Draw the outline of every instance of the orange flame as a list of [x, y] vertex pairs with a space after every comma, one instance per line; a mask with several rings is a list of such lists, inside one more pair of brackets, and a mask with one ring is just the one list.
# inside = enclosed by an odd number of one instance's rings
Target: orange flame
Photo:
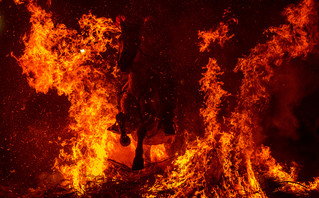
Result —
[[[221, 87], [222, 83], [217, 81], [216, 75], [221, 75], [215, 60], [211, 58], [206, 68], [208, 69], [201, 80], [202, 90], [205, 94], [205, 107], [201, 111], [207, 126], [205, 138], [187, 143], [186, 153], [175, 160], [173, 168], [168, 168], [167, 177], [158, 177], [151, 191], [152, 198], [161, 191], [170, 190], [175, 191], [171, 197], [186, 197], [190, 196], [211, 197], [267, 197], [258, 179], [262, 176], [272, 177], [279, 181], [284, 182], [281, 190], [301, 194], [305, 194], [312, 190], [318, 190], [318, 177], [310, 184], [297, 184], [295, 167], [291, 167], [291, 173], [285, 172], [282, 165], [278, 163], [270, 155], [269, 149], [263, 146], [259, 148], [255, 145], [252, 135], [258, 127], [260, 112], [267, 107], [269, 96], [267, 86], [275, 73], [273, 66], [279, 66], [284, 62], [296, 57], [305, 56], [312, 50], [316, 43], [316, 33], [313, 29], [318, 30], [313, 22], [316, 17], [314, 2], [310, 0], [304, 0], [300, 4], [286, 8], [284, 13], [287, 17], [288, 24], [270, 28], [266, 31], [274, 34], [270, 40], [263, 44], [258, 44], [251, 52], [249, 56], [239, 59], [235, 71], [241, 71], [244, 75], [238, 98], [238, 105], [230, 118], [224, 118], [229, 129], [228, 131], [222, 131], [216, 117], [219, 111], [221, 98], [228, 95]], [[211, 42], [217, 41], [221, 46], [225, 43], [228, 30], [222, 23], [218, 29], [207, 34], [199, 31], [199, 37], [205, 41], [200, 44], [200, 52], [205, 51]], [[259, 172], [257, 167], [267, 166], [267, 173]], [[209, 183], [211, 188], [206, 188]]]
[[199, 31], [198, 34], [199, 39], [203, 40], [200, 43], [200, 52], [209, 51], [208, 47], [209, 47], [210, 44], [216, 42], [222, 47], [224, 46], [225, 42], [229, 40], [234, 37], [234, 34], [228, 35], [229, 31], [229, 24], [232, 23], [238, 23], [238, 20], [234, 18], [233, 18], [224, 23], [225, 22], [220, 22], [219, 25], [216, 30], [213, 31], [211, 28], [209, 31]]
[[[260, 186], [252, 186], [258, 183], [256, 176], [252, 175], [252, 167], [259, 165], [260, 159], [256, 161], [257, 150], [253, 140], [252, 135], [258, 126], [259, 121], [258, 114], [267, 106], [270, 96], [267, 87], [275, 73], [274, 67], [279, 66], [285, 61], [286, 62], [293, 58], [300, 56], [306, 56], [313, 48], [315, 44], [315, 34], [311, 33], [310, 29], [314, 28], [313, 19], [310, 17], [315, 17], [315, 8], [313, 0], [305, 0], [296, 6], [291, 6], [286, 9], [284, 13], [287, 17], [288, 24], [285, 24], [278, 27], [270, 27], [267, 31], [273, 34], [272, 38], [264, 44], [259, 44], [251, 50], [250, 55], [244, 58], [239, 59], [235, 71], [242, 71], [244, 75], [240, 92], [239, 105], [236, 113], [233, 113], [231, 121], [234, 131], [236, 131], [238, 146], [237, 150], [239, 155], [245, 156], [241, 163], [246, 162], [248, 180], [251, 184], [243, 188], [247, 193], [252, 192], [256, 192], [254, 196], [259, 194], [262, 198], [266, 195], [260, 191]], [[296, 175], [285, 173], [279, 164], [274, 162], [274, 158], [268, 158], [269, 161], [264, 161], [269, 167], [269, 175], [276, 176], [279, 181], [296, 181]], [[286, 183], [291, 186], [290, 190], [296, 194], [299, 188], [294, 183]], [[261, 152], [267, 152], [263, 148]], [[245, 180], [239, 182], [244, 184]]]
[[[116, 156], [116, 152], [121, 152], [121, 155], [128, 156], [133, 156], [124, 153], [132, 153], [134, 150], [134, 143], [131, 147], [123, 149], [118, 147], [118, 136], [106, 130], [115, 120], [114, 118], [117, 111], [115, 104], [115, 89], [113, 86], [116, 73], [112, 64], [112, 60], [115, 60], [118, 48], [118, 44], [117, 40], [120, 34], [120, 28], [113, 23], [111, 19], [102, 18], [98, 18], [91, 14], [83, 15], [79, 22], [81, 32], [68, 29], [65, 25], [54, 23], [51, 18], [52, 14], [46, 12], [31, 2], [27, 7], [32, 15], [30, 21], [32, 25], [30, 35], [24, 37], [25, 47], [24, 55], [19, 60], [20, 65], [23, 69], [23, 73], [26, 74], [30, 86], [34, 88], [37, 92], [46, 93], [51, 89], [55, 89], [59, 95], [67, 95], [71, 105], [69, 112], [71, 120], [70, 130], [74, 137], [70, 141], [65, 143], [65, 150], [61, 151], [60, 158], [56, 160], [55, 168], [61, 172], [65, 178], [70, 181], [73, 188], [80, 193], [83, 193], [87, 182], [101, 178], [105, 178], [105, 171], [108, 166], [107, 159]], [[102, 53], [108, 51], [109, 60], [102, 59]], [[131, 164], [132, 157], [128, 157], [125, 160]], [[98, 68], [94, 65], [100, 65]]]
[[166, 177], [158, 177], [156, 182], [153, 187], [149, 190], [151, 193], [146, 196], [153, 197], [161, 191], [172, 189], [176, 192], [172, 197], [185, 197], [197, 190], [196, 195], [200, 195], [204, 197], [205, 193], [205, 188], [201, 191], [198, 189], [203, 185], [205, 185], [205, 180], [209, 177], [206, 173], [215, 159], [211, 155], [212, 150], [215, 146], [215, 136], [220, 133], [220, 127], [217, 121], [217, 115], [220, 108], [221, 98], [227, 96], [227, 92], [222, 89], [221, 87], [223, 83], [218, 80], [217, 76], [222, 75], [222, 73], [215, 59], [210, 59], [209, 62], [205, 68], [207, 70], [203, 76], [204, 76], [200, 82], [202, 85], [202, 91], [206, 93], [206, 100], [205, 104], [206, 108], [202, 108], [201, 112], [205, 120], [207, 126], [205, 139], [196, 139], [194, 142], [187, 138], [187, 148], [184, 154], [180, 156], [175, 160], [173, 165], [174, 169], [168, 168]]

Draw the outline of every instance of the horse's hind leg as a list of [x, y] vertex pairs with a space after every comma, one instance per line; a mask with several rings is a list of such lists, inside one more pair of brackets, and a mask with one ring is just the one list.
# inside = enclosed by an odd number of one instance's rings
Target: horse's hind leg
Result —
[[135, 153], [135, 157], [133, 163], [132, 170], [140, 170], [144, 168], [143, 150], [143, 141], [146, 135], [146, 128], [145, 124], [142, 124], [139, 128], [137, 132], [138, 136], [138, 141]]

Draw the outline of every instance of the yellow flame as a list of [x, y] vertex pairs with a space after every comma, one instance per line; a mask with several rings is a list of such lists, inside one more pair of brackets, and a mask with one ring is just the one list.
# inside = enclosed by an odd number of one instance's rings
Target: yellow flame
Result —
[[153, 145], [152, 144], [150, 153], [151, 161], [152, 162], [159, 162], [164, 160], [168, 158], [168, 156], [166, 152], [165, 144], [161, 144], [157, 145]]

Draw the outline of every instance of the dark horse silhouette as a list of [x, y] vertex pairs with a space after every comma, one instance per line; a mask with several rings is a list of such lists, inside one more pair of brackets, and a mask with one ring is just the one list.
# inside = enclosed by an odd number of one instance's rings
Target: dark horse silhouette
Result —
[[134, 170], [139, 170], [144, 168], [143, 149], [143, 144], [154, 145], [171, 141], [172, 137], [175, 133], [175, 129], [173, 121], [173, 101], [171, 91], [173, 88], [169, 82], [168, 78], [163, 77], [163, 71], [153, 63], [161, 62], [162, 57], [153, 57], [143, 52], [143, 41], [141, 41], [141, 32], [143, 21], [125, 22], [121, 19], [121, 27], [122, 31], [118, 65], [123, 77], [126, 78], [126, 83], [122, 87], [118, 99], [119, 112], [116, 117], [116, 122], [110, 129], [121, 133], [120, 144], [127, 147], [131, 142], [126, 133], [136, 132], [137, 140], [137, 146], [132, 168]]

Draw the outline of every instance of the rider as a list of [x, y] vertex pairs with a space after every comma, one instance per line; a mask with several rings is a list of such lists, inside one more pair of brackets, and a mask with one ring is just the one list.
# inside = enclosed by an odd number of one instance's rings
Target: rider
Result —
[[[125, 73], [129, 75], [134, 71], [133, 63], [135, 58], [139, 55], [148, 56], [147, 54], [143, 52], [140, 48], [141, 40], [142, 40], [141, 31], [146, 19], [139, 14], [139, 16], [135, 15], [129, 15], [125, 16], [125, 19], [121, 19], [121, 24], [120, 22], [122, 33], [121, 37], [122, 43], [122, 47], [119, 58], [118, 62], [118, 66], [121, 72]], [[174, 89], [172, 81], [169, 73], [169, 69], [158, 69], [165, 72], [159, 72], [164, 76], [158, 78], [160, 79], [159, 96], [160, 104], [162, 105], [163, 109], [162, 113], [159, 115], [160, 123], [161, 128], [163, 128], [166, 135], [174, 135], [175, 133], [174, 125], [173, 121], [174, 113], [173, 114], [174, 107], [173, 103], [174, 93]], [[124, 116], [122, 111], [117, 117], [117, 119], [125, 119], [125, 114]], [[159, 58], [164, 58], [159, 56], [162, 56], [158, 54]], [[167, 63], [165, 67], [169, 66]]]

